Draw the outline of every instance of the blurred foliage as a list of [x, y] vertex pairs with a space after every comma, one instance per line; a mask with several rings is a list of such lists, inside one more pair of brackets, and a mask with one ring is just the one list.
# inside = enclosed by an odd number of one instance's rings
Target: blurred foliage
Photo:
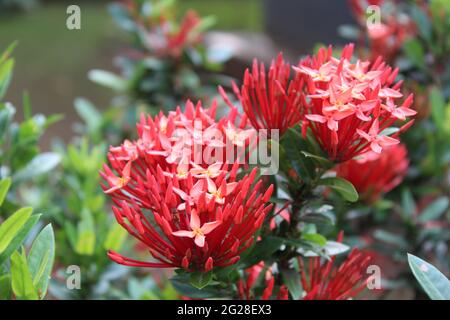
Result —
[[229, 79], [217, 73], [222, 69], [224, 64], [230, 57], [231, 52], [224, 46], [209, 47], [204, 45], [204, 33], [216, 22], [214, 17], [200, 18], [195, 11], [189, 10], [182, 17], [178, 18], [176, 1], [127, 1], [114, 3], [109, 6], [109, 10], [119, 27], [126, 32], [132, 43], [132, 48], [116, 59], [121, 72], [120, 76], [107, 71], [99, 70], [91, 70], [88, 77], [93, 81], [114, 90], [118, 95], [113, 102], [116, 108], [121, 108], [121, 115], [114, 115], [123, 119], [121, 126], [123, 131], [136, 123], [140, 112], [155, 114], [160, 110], [169, 110], [182, 103], [188, 98], [193, 100], [202, 99], [208, 101], [210, 97], [216, 94], [216, 86]]
[[[46, 127], [52, 121], [45, 119], [43, 115], [31, 117], [31, 108], [27, 96], [24, 97], [25, 121], [21, 123], [13, 122], [15, 108], [9, 103], [0, 103], [0, 202], [0, 299], [16, 299], [35, 300], [45, 298], [50, 280], [55, 254], [55, 243], [52, 225], [50, 223], [40, 231], [42, 226], [38, 222], [42, 214], [32, 214], [33, 209], [29, 207], [19, 208], [19, 203], [24, 200], [18, 197], [18, 192], [26, 190], [26, 183], [54, 168], [60, 159], [51, 153], [40, 154], [37, 145], [39, 138]], [[14, 47], [13, 43], [0, 57], [0, 102], [11, 82], [14, 61], [10, 56]], [[27, 254], [25, 247], [30, 247]]]

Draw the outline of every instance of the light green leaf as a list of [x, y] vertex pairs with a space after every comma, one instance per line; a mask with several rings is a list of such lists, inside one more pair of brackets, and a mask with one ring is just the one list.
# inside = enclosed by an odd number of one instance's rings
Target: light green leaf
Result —
[[33, 158], [26, 166], [26, 167], [22, 169], [13, 176], [14, 181], [22, 181], [31, 179], [37, 176], [45, 173], [55, 168], [59, 164], [61, 157], [59, 154], [51, 152], [45, 152], [47, 153], [42, 153]]
[[441, 215], [445, 212], [449, 205], [449, 199], [446, 197], [440, 197], [434, 201], [423, 210], [419, 217], [420, 222], [425, 222], [438, 219]]
[[321, 185], [325, 185], [329, 187], [340, 194], [344, 199], [350, 202], [355, 202], [359, 199], [358, 193], [353, 185], [348, 181], [342, 178], [338, 177], [331, 177], [329, 178], [324, 178], [319, 180], [319, 184]]
[[327, 241], [327, 239], [323, 236], [321, 234], [315, 233], [310, 233], [306, 234], [302, 234], [302, 239], [312, 242], [320, 246], [322, 246], [326, 245]]
[[432, 300], [450, 300], [450, 281], [436, 268], [432, 265], [421, 259], [411, 254], [408, 254], [408, 261], [411, 269], [414, 275], [424, 290]]
[[127, 86], [127, 85], [126, 81], [122, 78], [110, 72], [109, 72], [102, 70], [91, 70], [88, 74], [88, 78], [92, 81], [96, 83], [114, 90], [118, 91], [122, 91], [126, 90]]
[[42, 300], [45, 297], [51, 275], [55, 254], [55, 242], [53, 228], [49, 223], [38, 235], [34, 241], [28, 256], [28, 266], [33, 280], [33, 284]]
[[7, 179], [2, 179], [0, 182], [0, 206], [2, 205], [4, 200], [11, 185], [11, 179], [9, 178], [5, 178]]
[[0, 100], [3, 98], [10, 83], [12, 76], [12, 71], [14, 67], [14, 59], [10, 59], [0, 64]]
[[10, 257], [12, 253], [18, 249], [23, 243], [26, 239], [32, 229], [36, 224], [39, 220], [41, 215], [37, 214], [35, 214], [30, 217], [23, 226], [20, 230], [15, 236], [4, 251], [0, 254], [0, 265]]
[[77, 229], [77, 241], [75, 249], [76, 252], [82, 255], [91, 255], [94, 253], [96, 237], [95, 232], [94, 223], [92, 215], [88, 210], [84, 209], [81, 213], [81, 220], [78, 224]]
[[91, 102], [85, 99], [81, 98], [77, 98], [74, 103], [78, 114], [83, 120], [88, 128], [89, 132], [95, 132], [101, 125], [102, 121], [102, 117], [100, 113]]
[[119, 251], [121, 248], [126, 238], [128, 233], [120, 224], [116, 223], [110, 228], [105, 240], [104, 245], [105, 250], [110, 250]]
[[28, 266], [26, 257], [24, 249], [21, 253], [15, 251], [11, 257], [11, 270], [12, 288], [15, 295], [17, 299], [22, 300], [38, 300], [38, 295], [33, 285], [32, 278]]
[[32, 208], [21, 208], [0, 225], [0, 254], [3, 253], [8, 246], [14, 238], [30, 217], [32, 212]]

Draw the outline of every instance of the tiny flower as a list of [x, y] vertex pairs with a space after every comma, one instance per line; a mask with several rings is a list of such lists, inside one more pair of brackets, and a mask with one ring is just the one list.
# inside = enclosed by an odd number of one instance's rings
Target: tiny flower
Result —
[[199, 178], [215, 178], [219, 176], [220, 174], [224, 172], [225, 171], [221, 169], [223, 165], [222, 163], [216, 163], [211, 165], [206, 168], [204, 168], [194, 163], [192, 163], [193, 168], [189, 171], [194, 177]]
[[225, 200], [224, 200], [227, 195], [233, 192], [237, 185], [235, 182], [231, 183], [227, 183], [223, 182], [218, 189], [217, 187], [213, 181], [208, 176], [207, 180], [207, 184], [208, 190], [207, 197], [215, 199], [216, 203], [223, 204]]
[[108, 183], [110, 188], [105, 190], [105, 193], [109, 194], [121, 189], [127, 185], [131, 178], [130, 176], [131, 170], [131, 161], [125, 165], [125, 166], [121, 173], [123, 175], [120, 177], [115, 176], [108, 168], [108, 174], [105, 178]]
[[205, 223], [200, 227], [200, 219], [198, 215], [194, 209], [191, 213], [191, 217], [190, 224], [191, 231], [182, 230], [173, 232], [172, 234], [179, 237], [185, 237], [194, 238], [194, 241], [197, 246], [202, 247], [205, 245], [205, 236], [211, 232], [221, 224], [221, 221], [217, 221]]
[[394, 145], [399, 143], [399, 140], [388, 136], [379, 134], [379, 126], [378, 121], [379, 120], [375, 119], [368, 133], [365, 132], [357, 128], [357, 133], [363, 138], [367, 140], [370, 144], [372, 151], [379, 154], [382, 151], [383, 147]]

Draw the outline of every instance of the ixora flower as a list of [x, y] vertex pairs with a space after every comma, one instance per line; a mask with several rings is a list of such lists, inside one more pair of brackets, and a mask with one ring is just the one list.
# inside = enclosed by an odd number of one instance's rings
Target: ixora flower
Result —
[[380, 155], [370, 151], [359, 158], [350, 160], [337, 166], [336, 171], [338, 176], [346, 179], [354, 185], [361, 197], [370, 203], [374, 202], [379, 199], [381, 195], [388, 192], [401, 183], [407, 172], [409, 164], [406, 147], [402, 144], [399, 144], [386, 148]]
[[127, 141], [120, 147], [111, 147], [108, 156], [112, 169], [105, 165], [101, 175], [105, 181], [102, 186], [105, 192], [111, 196], [114, 203], [113, 211], [119, 224], [146, 246], [155, 260], [149, 262], [137, 261], [111, 251], [107, 254], [111, 259], [120, 264], [139, 267], [182, 268], [188, 271], [208, 271], [215, 267], [231, 265], [237, 262], [241, 253], [253, 243], [255, 232], [260, 228], [272, 206], [267, 204], [272, 192], [272, 186], [262, 193], [262, 181], [255, 182], [256, 168], [242, 178], [237, 178], [240, 168], [246, 165], [238, 158], [230, 160], [227, 153], [243, 149], [249, 142], [250, 132], [243, 129], [246, 117], [240, 117], [236, 109], [232, 109], [227, 116], [216, 122], [215, 117], [216, 103], [209, 109], [203, 109], [199, 102], [195, 107], [191, 102], [187, 102], [184, 113], [179, 108], [165, 116], [161, 114], [153, 119], [142, 117], [137, 126], [139, 139], [133, 142]]
[[[327, 153], [329, 158], [336, 162], [343, 162], [365, 153], [370, 150], [379, 154], [384, 148], [399, 143], [396, 138], [387, 134], [391, 130], [384, 130], [396, 125], [399, 121], [403, 121], [417, 113], [410, 108], [414, 98], [411, 94], [399, 105], [397, 100], [404, 95], [400, 92], [401, 82], [394, 83], [399, 69], [393, 69], [385, 64], [380, 57], [374, 63], [358, 60], [353, 64], [351, 60], [354, 46], [350, 44], [343, 49], [340, 59], [334, 58], [332, 54], [332, 48], [321, 48], [316, 56], [306, 58], [293, 68], [298, 74], [305, 75], [307, 86], [307, 102], [302, 123], [304, 133], [309, 127], [322, 149]], [[395, 135], [407, 129], [412, 124], [412, 120], [400, 128]]]
[[308, 269], [306, 272], [303, 261], [300, 257], [298, 261], [301, 268], [301, 282], [306, 294], [302, 300], [347, 300], [356, 297], [366, 286], [369, 279], [369, 275], [366, 270], [370, 264], [371, 256], [362, 252], [355, 247], [350, 253], [345, 261], [338, 267], [334, 266], [335, 256], [323, 264], [320, 257], [310, 257], [308, 263]]
[[[271, 130], [279, 130], [280, 136], [289, 128], [298, 123], [302, 117], [302, 110], [301, 106], [305, 104], [304, 99], [303, 90], [304, 82], [303, 77], [292, 73], [291, 65], [284, 60], [281, 53], [276, 60], [272, 61], [267, 73], [264, 65], [255, 59], [251, 70], [247, 69], [244, 75], [243, 85], [240, 89], [233, 84], [235, 94], [239, 99], [246, 114], [253, 127], [258, 130], [264, 129], [268, 130], [269, 135]], [[221, 88], [220, 92], [227, 103], [231, 105], [231, 102]]]
[[[264, 262], [260, 262], [260, 263], [253, 266], [244, 270], [244, 274], [246, 279], [239, 279], [237, 284], [239, 299], [244, 300], [253, 300], [257, 298], [252, 291], [259, 279], [263, 274], [265, 285], [261, 295], [261, 300], [268, 300], [272, 296], [274, 289], [275, 283], [275, 279], [272, 272], [271, 268], [265, 269]], [[275, 298], [278, 300], [288, 300], [288, 290], [286, 286], [282, 285], [279, 289], [278, 293]]]

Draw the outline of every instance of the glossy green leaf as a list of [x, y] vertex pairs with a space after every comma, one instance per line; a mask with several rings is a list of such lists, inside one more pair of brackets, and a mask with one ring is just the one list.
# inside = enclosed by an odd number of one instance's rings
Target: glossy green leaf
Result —
[[20, 247], [24, 242], [28, 236], [33, 227], [34, 227], [39, 220], [41, 215], [37, 214], [35, 214], [30, 217], [23, 226], [20, 230], [14, 237], [7, 247], [0, 255], [0, 265], [10, 257], [13, 252], [20, 248]]
[[418, 281], [424, 290], [432, 300], [450, 300], [450, 281], [436, 268], [432, 265], [421, 259], [411, 254], [408, 254], [408, 260], [411, 270]]
[[11, 185], [11, 179], [9, 178], [5, 178], [7, 179], [2, 179], [0, 182], [0, 206], [2, 205], [4, 200]]
[[357, 201], [359, 197], [358, 193], [353, 185], [348, 181], [342, 178], [338, 177], [331, 177], [329, 178], [324, 178], [319, 180], [319, 185], [324, 185], [329, 187], [340, 194], [344, 199], [350, 202], [355, 202]]
[[55, 242], [53, 228], [49, 223], [37, 236], [33, 243], [28, 256], [28, 262], [29, 268], [33, 281], [33, 285], [36, 289], [41, 299], [45, 297], [51, 275], [55, 254]]
[[12, 289], [17, 299], [22, 300], [38, 300], [38, 295], [33, 285], [32, 277], [28, 267], [27, 259], [24, 250], [22, 250], [22, 253], [15, 251], [11, 257], [11, 269]]
[[327, 239], [323, 236], [321, 234], [315, 233], [309, 233], [307, 234], [302, 234], [302, 239], [305, 240], [312, 242], [320, 246], [322, 246], [326, 245], [327, 241]]
[[0, 225], [0, 254], [2, 254], [9, 245], [14, 238], [19, 232], [20, 230], [25, 224], [30, 217], [32, 212], [32, 208], [21, 208]]

